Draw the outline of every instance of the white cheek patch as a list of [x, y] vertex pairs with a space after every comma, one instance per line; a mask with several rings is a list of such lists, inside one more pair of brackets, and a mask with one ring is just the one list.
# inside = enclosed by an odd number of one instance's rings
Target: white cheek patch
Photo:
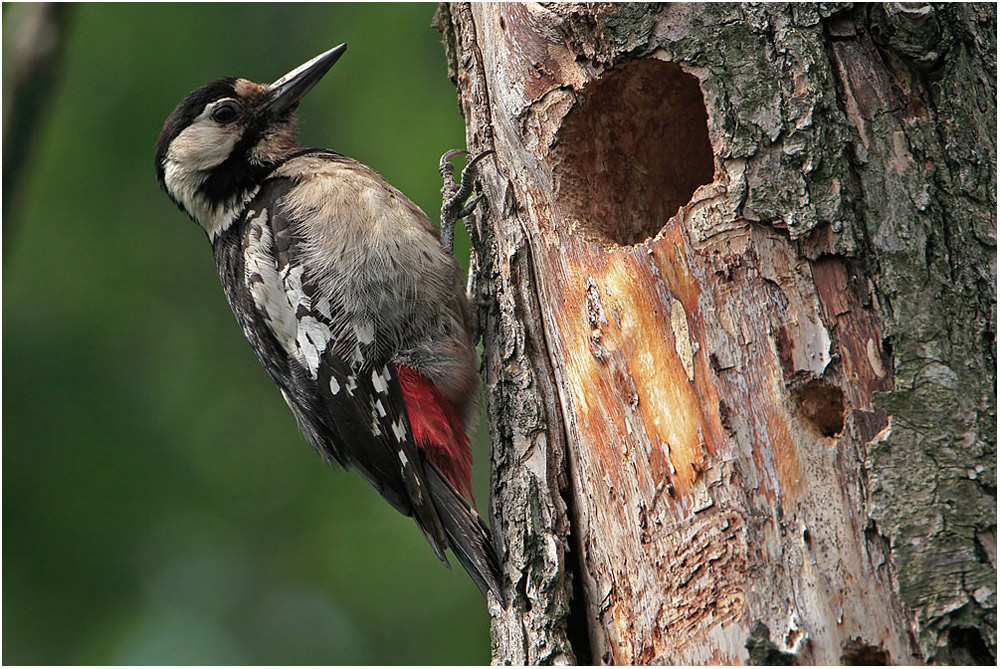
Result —
[[241, 134], [240, 129], [234, 126], [219, 126], [203, 113], [195, 122], [180, 133], [171, 143], [166, 157], [168, 162], [183, 166], [185, 170], [193, 172], [210, 170], [225, 161], [232, 151]]
[[[232, 215], [242, 207], [225, 206], [221, 203], [209, 201], [199, 194], [199, 189], [208, 178], [211, 170], [224, 162], [228, 157], [241, 137], [243, 129], [237, 125], [222, 126], [211, 120], [210, 115], [217, 103], [207, 106], [200, 115], [171, 142], [164, 160], [164, 182], [168, 191], [206, 231], [212, 239], [232, 223]], [[243, 203], [248, 202], [253, 193], [246, 193]]]

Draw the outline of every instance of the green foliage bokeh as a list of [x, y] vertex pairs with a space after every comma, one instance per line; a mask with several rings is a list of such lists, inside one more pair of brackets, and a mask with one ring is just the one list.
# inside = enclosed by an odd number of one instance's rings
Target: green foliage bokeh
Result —
[[[302, 138], [306, 145], [330, 147], [370, 164], [435, 218], [439, 204], [437, 158], [445, 149], [464, 146], [464, 133], [438, 35], [430, 27], [433, 4], [86, 5], [73, 6], [61, 76], [45, 112], [15, 212], [4, 222], [3, 319], [3, 658], [5, 664], [345, 664], [486, 663], [489, 659], [488, 617], [481, 597], [460, 567], [443, 569], [410, 519], [398, 515], [355, 475], [328, 469], [301, 439], [291, 415], [244, 340], [225, 302], [204, 234], [158, 191], [153, 168], [153, 146], [163, 120], [185, 93], [207, 81], [230, 73], [266, 82], [343, 40], [350, 50], [300, 106]], [[476, 455], [480, 505], [484, 506], [485, 447], [480, 437]]]

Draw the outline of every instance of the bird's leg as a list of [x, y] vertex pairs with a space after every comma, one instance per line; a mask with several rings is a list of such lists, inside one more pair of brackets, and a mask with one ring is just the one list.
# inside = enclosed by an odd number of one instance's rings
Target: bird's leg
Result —
[[459, 219], [464, 219], [473, 249], [469, 262], [469, 272], [466, 293], [474, 307], [471, 321], [468, 325], [473, 342], [478, 342], [482, 330], [481, 326], [484, 310], [479, 303], [476, 283], [478, 259], [478, 254], [482, 252], [479, 231], [472, 220], [468, 218], [484, 195], [480, 195], [466, 204], [467, 199], [472, 191], [476, 173], [476, 167], [480, 160], [495, 152], [491, 149], [480, 153], [467, 162], [459, 182], [455, 182], [455, 167], [451, 160], [457, 156], [469, 154], [464, 150], [450, 150], [440, 158], [439, 169], [443, 182], [441, 191], [442, 197], [440, 236], [440, 243], [451, 254], [454, 249], [454, 227]]
[[[459, 219], [463, 219], [473, 212], [476, 206], [483, 196], [479, 196], [467, 203], [466, 201], [471, 193], [476, 174], [476, 166], [481, 160], [495, 151], [487, 150], [477, 155], [468, 162], [463, 170], [459, 182], [455, 182], [455, 167], [451, 160], [460, 155], [468, 155], [468, 150], [451, 150], [442, 155], [438, 167], [442, 178], [442, 203], [440, 225], [440, 241], [443, 247], [450, 252], [454, 249], [454, 227]], [[472, 230], [468, 229], [475, 247], [478, 241]]]

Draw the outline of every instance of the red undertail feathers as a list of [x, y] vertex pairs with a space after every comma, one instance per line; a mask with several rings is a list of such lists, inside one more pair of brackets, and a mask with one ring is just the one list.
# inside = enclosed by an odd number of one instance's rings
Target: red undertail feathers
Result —
[[456, 408], [444, 398], [434, 385], [422, 375], [410, 368], [401, 365], [398, 369], [398, 376], [415, 441], [428, 458], [454, 487], [470, 504], [475, 505], [471, 477], [472, 455], [468, 436]]

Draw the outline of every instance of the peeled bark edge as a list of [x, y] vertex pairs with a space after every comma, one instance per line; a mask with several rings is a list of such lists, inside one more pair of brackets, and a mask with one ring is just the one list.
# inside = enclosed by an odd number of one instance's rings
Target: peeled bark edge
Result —
[[[876, 301], [894, 387], [876, 395], [877, 410], [890, 418], [882, 430], [865, 436], [860, 476], [869, 547], [890, 556], [887, 566], [910, 615], [920, 660], [942, 662], [990, 662], [996, 655], [996, 378], [995, 230], [996, 18], [994, 5], [906, 5], [699, 6], [697, 19], [714, 40], [677, 30], [654, 6], [557, 6], [563, 35], [581, 59], [599, 70], [661, 50], [673, 61], [704, 70], [701, 82], [723, 161], [749, 161], [741, 216], [786, 235], [813, 261], [833, 258], [847, 266], [862, 298]], [[494, 447], [494, 510], [499, 508], [508, 574], [520, 589], [520, 621], [500, 615], [494, 620], [495, 658], [515, 662], [574, 661], [569, 630], [571, 543], [566, 486], [566, 438], [535, 300], [539, 300], [530, 251], [509, 190], [495, 173], [483, 176], [490, 201], [482, 225], [487, 245], [479, 250], [479, 281], [486, 310], [486, 357], [491, 431]], [[458, 86], [472, 151], [492, 144], [489, 101], [469, 5], [442, 5], [436, 22], [444, 34], [451, 76]], [[808, 60], [803, 77], [769, 76], [774, 69], [788, 74]], [[771, 49], [745, 49], [763, 37]], [[521, 637], [523, 653], [509, 649]]]
[[[484, 165], [481, 169], [487, 197], [472, 220], [478, 245], [473, 251], [470, 282], [484, 341], [483, 362], [491, 443], [491, 514], [511, 604], [508, 610], [491, 609], [494, 663], [517, 664], [575, 664], [578, 660], [569, 639], [568, 620], [573, 593], [572, 568], [568, 566], [570, 532], [565, 489], [568, 484], [565, 437], [537, 302], [537, 290], [529, 248], [517, 218], [517, 208], [491, 178], [497, 175]], [[475, 90], [474, 95], [486, 96], [480, 57], [475, 50], [468, 5], [441, 3], [432, 23], [442, 35], [451, 80], [458, 86]], [[490, 127], [467, 128], [467, 146], [473, 153], [485, 150], [492, 145]], [[473, 117], [460, 97], [459, 106], [468, 124]], [[461, 76], [458, 58], [463, 60]]]

